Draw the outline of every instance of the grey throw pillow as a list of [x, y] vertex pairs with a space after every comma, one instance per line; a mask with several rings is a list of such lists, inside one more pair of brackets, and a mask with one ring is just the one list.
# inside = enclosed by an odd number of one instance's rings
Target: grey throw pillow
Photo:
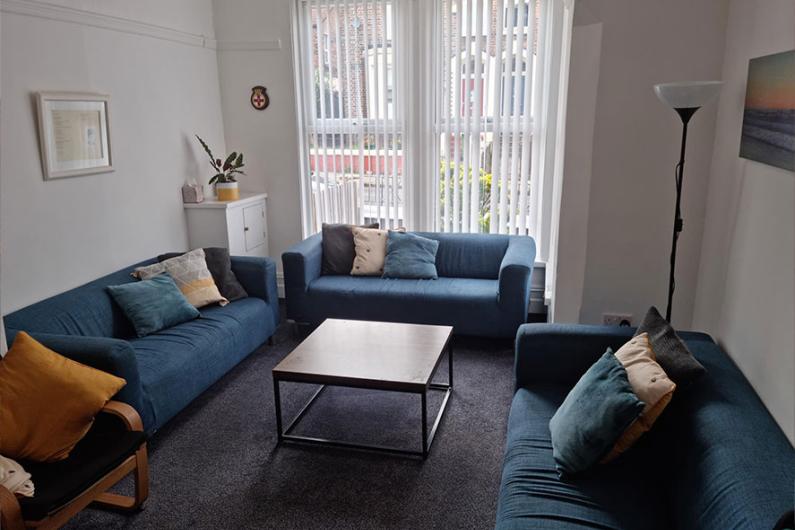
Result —
[[[324, 223], [322, 226], [322, 258], [321, 273], [324, 275], [350, 275], [355, 257], [355, 247], [352, 229], [354, 225], [346, 224], [330, 224]], [[363, 228], [379, 228], [378, 222], [360, 226]]]
[[[247, 293], [238, 280], [231, 268], [231, 259], [228, 249], [217, 247], [204, 248], [206, 263], [212, 277], [222, 296], [228, 300], [232, 301], [248, 297]], [[157, 257], [158, 261], [161, 262], [174, 257], [182, 255], [184, 253], [167, 253]]]
[[644, 333], [648, 333], [650, 343], [655, 354], [657, 363], [661, 366], [671, 380], [681, 387], [685, 387], [706, 373], [706, 369], [695, 358], [671, 326], [660, 314], [656, 307], [652, 306], [648, 311], [636, 332], [636, 336]]

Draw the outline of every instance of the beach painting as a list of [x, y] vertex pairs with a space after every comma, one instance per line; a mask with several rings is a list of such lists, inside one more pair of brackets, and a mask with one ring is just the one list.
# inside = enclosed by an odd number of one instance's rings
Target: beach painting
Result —
[[791, 171], [795, 171], [795, 50], [754, 58], [749, 61], [748, 77], [741, 139], [740, 156], [746, 158]]

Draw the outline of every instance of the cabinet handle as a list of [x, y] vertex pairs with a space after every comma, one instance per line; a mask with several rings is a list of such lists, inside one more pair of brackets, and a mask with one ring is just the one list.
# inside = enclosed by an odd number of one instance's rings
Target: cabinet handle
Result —
[[244, 227], [244, 230], [245, 232], [249, 231], [249, 227]]

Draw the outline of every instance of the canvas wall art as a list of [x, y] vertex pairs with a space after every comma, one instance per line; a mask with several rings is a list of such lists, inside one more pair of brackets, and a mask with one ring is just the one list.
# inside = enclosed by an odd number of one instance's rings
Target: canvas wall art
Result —
[[754, 58], [749, 61], [749, 66], [740, 150], [739, 156], [791, 171], [795, 171], [795, 50]]

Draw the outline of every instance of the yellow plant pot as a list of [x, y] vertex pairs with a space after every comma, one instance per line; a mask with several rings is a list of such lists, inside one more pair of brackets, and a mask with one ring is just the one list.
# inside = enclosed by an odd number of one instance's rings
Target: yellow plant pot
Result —
[[215, 185], [217, 197], [219, 201], [229, 201], [238, 200], [240, 197], [238, 182], [232, 183], [218, 183]]

